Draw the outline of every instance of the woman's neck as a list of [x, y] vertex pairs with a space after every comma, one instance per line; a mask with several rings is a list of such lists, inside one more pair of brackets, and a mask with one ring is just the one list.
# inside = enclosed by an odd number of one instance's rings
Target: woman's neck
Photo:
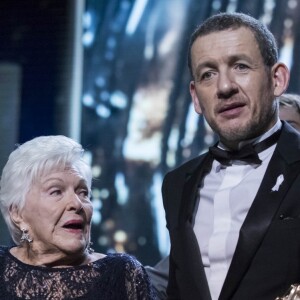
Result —
[[93, 255], [89, 254], [87, 250], [77, 253], [70, 253], [70, 254], [59, 251], [35, 251], [28, 247], [20, 246], [16, 246], [18, 247], [13, 247], [10, 251], [12, 255], [22, 262], [26, 264], [37, 266], [42, 266], [54, 268], [63, 267], [69, 267], [83, 265], [87, 264], [93, 261]]

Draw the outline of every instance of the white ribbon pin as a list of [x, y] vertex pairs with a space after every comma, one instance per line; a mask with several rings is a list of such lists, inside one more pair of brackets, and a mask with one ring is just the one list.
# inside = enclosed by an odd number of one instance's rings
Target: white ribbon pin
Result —
[[283, 182], [284, 181], [284, 177], [282, 173], [281, 175], [279, 175], [276, 181], [276, 183], [272, 189], [272, 191], [278, 191], [280, 186]]

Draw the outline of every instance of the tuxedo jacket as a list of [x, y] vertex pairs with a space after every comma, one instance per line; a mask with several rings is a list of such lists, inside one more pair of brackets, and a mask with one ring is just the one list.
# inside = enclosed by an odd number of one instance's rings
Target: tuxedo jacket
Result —
[[[283, 296], [292, 283], [300, 283], [300, 135], [287, 123], [283, 122], [282, 130], [277, 144], [257, 193], [240, 230], [238, 242], [226, 277], [218, 300], [273, 300], [278, 296]], [[204, 300], [210, 300], [211, 298], [197, 239], [193, 230], [193, 221], [198, 190], [203, 183], [204, 173], [210, 172], [212, 158], [208, 152], [188, 162], [167, 174], [164, 179], [162, 187], [163, 199], [166, 216], [167, 227], [169, 231], [171, 244], [169, 278], [167, 291], [169, 299]], [[280, 175], [283, 175], [284, 180], [277, 191], [271, 191]]]

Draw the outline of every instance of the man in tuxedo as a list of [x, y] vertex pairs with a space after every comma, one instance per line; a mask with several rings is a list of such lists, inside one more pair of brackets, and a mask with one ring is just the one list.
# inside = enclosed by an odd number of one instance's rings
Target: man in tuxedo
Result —
[[209, 125], [219, 137], [219, 142], [206, 153], [184, 164], [166, 175], [163, 182], [162, 191], [167, 224], [171, 242], [169, 280], [167, 289], [168, 299], [207, 300], [273, 300], [278, 296], [283, 295], [290, 285], [300, 281], [300, 135], [288, 123], [279, 121], [279, 107], [277, 98], [286, 90], [289, 80], [289, 72], [286, 66], [278, 60], [278, 53], [275, 39], [268, 29], [259, 21], [247, 15], [238, 13], [221, 13], [208, 18], [191, 36], [188, 62], [192, 77], [190, 84], [190, 91], [195, 110], [199, 114], [203, 114]]
[[[300, 132], [300, 95], [296, 94], [289, 93], [285, 93], [278, 97], [279, 105], [279, 118], [289, 123], [293, 127]], [[144, 266], [151, 280], [154, 289], [155, 289], [158, 299], [163, 300], [167, 299], [167, 295], [166, 292], [168, 283], [169, 263], [169, 256], [162, 258], [154, 267], [148, 266]]]

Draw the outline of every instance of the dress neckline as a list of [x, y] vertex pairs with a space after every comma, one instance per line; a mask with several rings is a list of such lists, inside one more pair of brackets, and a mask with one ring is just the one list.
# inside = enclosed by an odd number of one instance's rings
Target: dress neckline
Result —
[[110, 253], [101, 258], [98, 259], [92, 262], [85, 264], [63, 267], [51, 267], [40, 265], [34, 265], [22, 262], [22, 261], [15, 256], [10, 252], [11, 249], [18, 246], [13, 245], [15, 246], [6, 247], [6, 250], [8, 257], [16, 263], [27, 268], [31, 268], [37, 270], [47, 270], [47, 272], [51, 271], [56, 272], [56, 271], [69, 270], [79, 270], [89, 268], [95, 265], [99, 265], [101, 263], [105, 263], [106, 260], [114, 254]]

